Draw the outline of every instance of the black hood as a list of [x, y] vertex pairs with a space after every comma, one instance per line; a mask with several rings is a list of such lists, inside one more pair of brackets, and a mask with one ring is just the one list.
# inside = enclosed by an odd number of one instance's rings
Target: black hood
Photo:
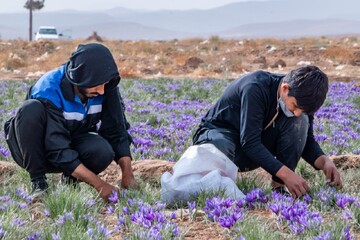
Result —
[[97, 86], [109, 81], [109, 83], [105, 85], [105, 91], [116, 87], [120, 80], [120, 76], [116, 64], [112, 55], [108, 48], [101, 44], [95, 43], [91, 43], [89, 44], [80, 44], [75, 52], [73, 52], [69, 60], [66, 64], [66, 77], [72, 84], [82, 88], [89, 88]]

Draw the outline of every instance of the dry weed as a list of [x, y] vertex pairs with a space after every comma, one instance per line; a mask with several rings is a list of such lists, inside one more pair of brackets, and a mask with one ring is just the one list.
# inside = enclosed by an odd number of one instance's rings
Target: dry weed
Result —
[[353, 54], [352, 50], [345, 46], [330, 46], [324, 50], [324, 57], [328, 58], [335, 62], [337, 62], [340, 64], [346, 64], [350, 62], [352, 60]]

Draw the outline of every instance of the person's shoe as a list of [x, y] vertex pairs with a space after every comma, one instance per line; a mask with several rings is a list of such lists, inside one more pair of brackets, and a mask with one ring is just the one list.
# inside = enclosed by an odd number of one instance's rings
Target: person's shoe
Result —
[[75, 187], [73, 188], [77, 187], [80, 182], [81, 181], [76, 178], [72, 176], [68, 176], [64, 174], [62, 174], [61, 179], [61, 183], [62, 183]]
[[41, 196], [43, 196], [46, 191], [48, 188], [49, 187], [48, 184], [45, 179], [40, 179], [42, 180], [37, 180], [32, 182], [31, 185], [32, 189], [29, 195], [33, 200], [34, 201], [38, 200]]
[[272, 191], [282, 194], [284, 196], [289, 197], [293, 196], [291, 194], [285, 186], [278, 186], [280, 187], [273, 188]]

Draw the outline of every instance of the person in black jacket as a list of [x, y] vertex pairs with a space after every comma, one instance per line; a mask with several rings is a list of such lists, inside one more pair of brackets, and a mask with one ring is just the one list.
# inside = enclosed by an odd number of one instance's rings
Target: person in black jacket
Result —
[[272, 185], [274, 190], [286, 193], [288, 189], [293, 197], [299, 197], [305, 194], [309, 189], [307, 182], [294, 171], [301, 157], [315, 168], [323, 170], [327, 182], [340, 188], [343, 186], [339, 173], [331, 159], [325, 155], [314, 138], [313, 131], [313, 124], [314, 114], [321, 106], [325, 100], [328, 89], [328, 78], [317, 66], [305, 66], [294, 70], [285, 75], [271, 73], [263, 71], [257, 71], [241, 77], [231, 83], [220, 98], [202, 119], [201, 123], [193, 137], [193, 144], [212, 143], [239, 167], [239, 171], [249, 171], [261, 167], [272, 175]]
[[63, 172], [63, 177], [66, 181], [74, 183], [79, 180], [87, 183], [96, 189], [105, 200], [116, 187], [104, 181], [97, 175], [108, 167], [114, 159], [122, 170], [122, 176], [121, 187], [126, 188], [138, 185], [132, 172], [130, 146], [132, 139], [127, 130], [129, 126], [124, 113], [124, 105], [117, 86], [120, 80], [120, 76], [116, 64], [110, 51], [103, 45], [95, 43], [88, 44], [80, 44], [67, 62], [60, 67], [45, 74], [30, 88], [27, 98], [18, 111], [16, 115], [5, 123], [5, 137], [14, 160], [30, 174], [32, 185], [32, 195], [37, 196], [49, 188], [44, 174], [54, 172]]

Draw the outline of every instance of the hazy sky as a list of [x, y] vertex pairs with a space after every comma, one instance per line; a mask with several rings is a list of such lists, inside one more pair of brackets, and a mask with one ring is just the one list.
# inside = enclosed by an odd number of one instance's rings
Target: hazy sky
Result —
[[[95, 10], [99, 10], [108, 9], [116, 7], [122, 7], [134, 9], [152, 10], [169, 9], [207, 9], [225, 5], [230, 3], [242, 1], [247, 1], [245, 0], [45, 0], [45, 7], [41, 10], [42, 12], [49, 11], [53, 11], [66, 9], [85, 10], [90, 11]], [[27, 10], [23, 7], [26, 1], [27, 0], [0, 0], [0, 13], [23, 12]], [[249, 1], [257, 1], [255, 0], [246, 0]]]

